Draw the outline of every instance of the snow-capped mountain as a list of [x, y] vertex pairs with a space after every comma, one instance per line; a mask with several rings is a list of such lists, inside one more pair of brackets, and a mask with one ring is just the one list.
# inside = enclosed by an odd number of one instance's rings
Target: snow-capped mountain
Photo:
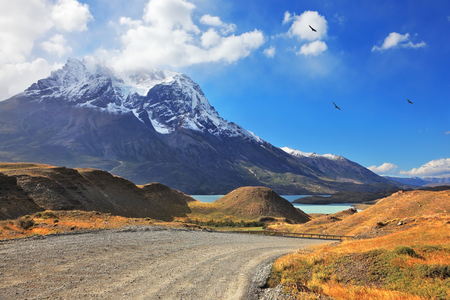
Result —
[[91, 108], [110, 113], [119, 114], [131, 112], [142, 122], [149, 120], [156, 131], [162, 134], [172, 133], [179, 128], [183, 128], [212, 134], [218, 136], [239, 137], [262, 142], [260, 138], [236, 124], [222, 119], [214, 108], [209, 103], [199, 86], [186, 75], [168, 70], [156, 69], [146, 70], [139, 73], [129, 74], [122, 74], [116, 73], [100, 62], [92, 66], [82, 61], [70, 58], [67, 63], [62, 69], [52, 72], [48, 78], [40, 80], [23, 93], [28, 96], [42, 96], [41, 101], [51, 98], [61, 99], [78, 107]]
[[206, 98], [199, 85], [183, 74], [167, 70], [153, 69], [131, 74], [116, 73], [105, 65], [98, 62], [69, 59], [64, 67], [30, 86], [27, 90], [0, 103], [0, 161], [42, 163], [73, 168], [82, 167], [98, 168], [126, 178], [138, 184], [159, 182], [189, 194], [225, 194], [241, 186], [267, 186], [282, 194], [328, 194], [343, 190], [369, 191], [392, 187], [389, 180], [380, 177], [356, 164], [338, 156], [309, 154], [305, 155], [292, 155], [272, 145], [236, 124], [222, 119]]
[[364, 167], [340, 155], [328, 154], [320, 155], [313, 152], [304, 152], [287, 147], [281, 147], [282, 150], [299, 160], [315, 167], [329, 177], [345, 182], [351, 182], [359, 184], [370, 182], [371, 183], [386, 183], [387, 181]]
[[287, 147], [281, 147], [282, 150], [291, 155], [298, 157], [318, 158], [322, 157], [330, 160], [345, 160], [345, 158], [341, 156], [332, 154], [325, 154], [321, 155], [317, 154], [314, 152], [304, 152]]

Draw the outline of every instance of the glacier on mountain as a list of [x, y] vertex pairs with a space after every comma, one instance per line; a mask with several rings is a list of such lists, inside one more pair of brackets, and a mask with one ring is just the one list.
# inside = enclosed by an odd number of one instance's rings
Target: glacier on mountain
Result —
[[207, 132], [216, 136], [236, 137], [253, 140], [258, 143], [265, 142], [254, 134], [234, 123], [224, 120], [210, 104], [197, 84], [184, 74], [168, 70], [156, 69], [143, 70], [137, 73], [117, 73], [103, 63], [70, 58], [63, 68], [52, 72], [50, 76], [35, 83], [26, 90], [24, 94], [39, 96], [40, 101], [45, 101], [50, 98], [65, 101], [78, 107], [101, 110], [108, 113], [119, 114], [132, 112], [140, 121], [146, 123], [143, 118], [147, 116], [155, 130], [161, 134], [169, 134], [174, 132], [179, 128], [183, 128], [203, 132]]

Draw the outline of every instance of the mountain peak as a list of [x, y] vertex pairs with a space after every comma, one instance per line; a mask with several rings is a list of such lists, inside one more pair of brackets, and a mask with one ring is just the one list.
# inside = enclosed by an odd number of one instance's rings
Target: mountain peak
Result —
[[69, 58], [66, 64], [60, 69], [52, 72], [48, 78], [40, 80], [24, 92], [30, 95], [39, 96], [40, 102], [50, 98], [55, 98], [80, 107], [95, 109], [110, 113], [119, 114], [132, 112], [140, 121], [146, 124], [150, 122], [155, 130], [161, 134], [170, 134], [181, 128], [208, 133], [217, 136], [238, 137], [255, 141], [259, 143], [264, 142], [259, 137], [237, 125], [222, 119], [206, 98], [199, 85], [185, 74], [163, 69], [146, 69], [131, 73], [117, 73], [110, 67], [94, 58], [81, 60]]

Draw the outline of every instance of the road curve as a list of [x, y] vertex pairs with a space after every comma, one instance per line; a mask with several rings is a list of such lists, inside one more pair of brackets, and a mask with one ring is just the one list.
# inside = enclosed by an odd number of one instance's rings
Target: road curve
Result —
[[86, 233], [38, 237], [0, 242], [0, 299], [170, 299], [215, 299], [252, 299], [251, 282], [261, 266], [279, 256], [307, 246], [330, 241], [264, 236], [184, 230], [178, 230], [153, 226], [112, 230], [105, 230]]

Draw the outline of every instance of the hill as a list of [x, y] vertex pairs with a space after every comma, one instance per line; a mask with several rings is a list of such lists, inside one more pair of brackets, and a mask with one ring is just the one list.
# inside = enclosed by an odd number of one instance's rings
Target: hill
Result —
[[356, 238], [319, 247], [313, 250], [308, 250], [282, 257], [275, 262], [268, 285], [272, 287], [282, 283], [284, 293], [291, 293], [300, 299], [316, 299], [317, 295], [325, 299], [449, 299], [450, 284], [449, 280], [450, 248], [449, 238], [450, 230], [450, 190], [440, 187], [433, 190], [400, 191], [379, 201], [374, 205], [360, 212], [353, 209], [330, 215], [320, 216], [305, 224], [280, 226], [270, 225], [270, 229], [348, 235], [354, 235]]
[[321, 216], [305, 224], [297, 225], [270, 226], [270, 228], [278, 230], [287, 230], [295, 232], [310, 232], [343, 235], [353, 235], [366, 238], [384, 235], [403, 230], [413, 227], [420, 223], [421, 218], [443, 214], [447, 216], [450, 211], [450, 190], [433, 191], [425, 190], [415, 190], [413, 191], [400, 191], [380, 200], [375, 204], [357, 213], [345, 214], [340, 213], [336, 214]]
[[192, 212], [189, 216], [191, 218], [227, 219], [228, 218], [236, 221], [243, 220], [256, 220], [267, 216], [285, 218], [297, 223], [304, 223], [310, 220], [309, 216], [300, 210], [295, 208], [291, 203], [280, 196], [271, 189], [264, 187], [243, 187], [235, 190], [212, 203], [190, 202], [189, 206]]
[[[175, 217], [183, 217], [190, 212], [187, 202], [196, 201], [189, 196], [161, 184], [150, 184], [142, 186], [137, 186], [132, 182], [104, 171], [93, 169], [74, 169], [44, 165], [28, 164], [0, 163], [0, 172], [4, 178], [8, 179], [11, 183], [12, 190], [14, 190], [14, 182], [16, 182], [18, 192], [22, 197], [20, 202], [16, 201], [13, 209], [7, 209], [17, 212], [4, 214], [3, 218], [21, 215], [25, 208], [23, 199], [29, 198], [27, 204], [30, 208], [26, 214], [32, 213], [38, 210], [72, 210], [95, 211], [126, 217], [148, 217], [163, 220], [171, 220]], [[13, 199], [11, 191], [7, 199]]]
[[334, 194], [328, 197], [320, 196], [313, 196], [300, 198], [293, 201], [294, 203], [307, 204], [321, 204], [344, 203], [361, 203], [374, 204], [375, 200], [381, 199], [387, 197], [400, 190], [401, 189], [397, 188], [372, 192], [358, 192], [346, 191], [348, 192], [341, 191]]
[[7, 219], [14, 219], [24, 215], [32, 214], [38, 212], [42, 210], [42, 208], [38, 206], [28, 194], [22, 190], [22, 188], [17, 184], [17, 180], [15, 177], [11, 177], [4, 174], [0, 173], [0, 220]]

